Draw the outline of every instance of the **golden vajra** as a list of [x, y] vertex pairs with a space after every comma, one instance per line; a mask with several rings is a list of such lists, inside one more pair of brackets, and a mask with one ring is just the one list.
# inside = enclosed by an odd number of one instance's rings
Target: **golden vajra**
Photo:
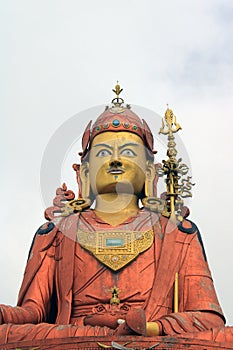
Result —
[[110, 304], [113, 305], [113, 304], [118, 305], [120, 304], [120, 300], [119, 297], [118, 297], [121, 291], [120, 289], [115, 286], [110, 289], [110, 290], [112, 294], [112, 298], [110, 300]]
[[124, 102], [124, 100], [120, 97], [119, 96], [120, 94], [123, 90], [118, 83], [118, 80], [117, 83], [115, 87], [116, 88], [111, 90], [117, 95], [115, 96], [117, 97], [113, 98], [112, 102], [115, 107], [117, 107], [121, 106]]
[[119, 96], [119, 94], [123, 91], [123, 87], [122, 89], [118, 83], [118, 82], [117, 80], [117, 85], [114, 87], [116, 88], [111, 90], [117, 95], [118, 98]]

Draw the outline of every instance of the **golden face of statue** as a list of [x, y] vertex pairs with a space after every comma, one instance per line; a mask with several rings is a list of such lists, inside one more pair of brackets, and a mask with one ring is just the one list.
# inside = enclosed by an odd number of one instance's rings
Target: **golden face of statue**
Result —
[[90, 152], [89, 163], [89, 172], [91, 188], [95, 196], [107, 193], [125, 193], [138, 194], [142, 191], [145, 181], [145, 176], [147, 160], [146, 158], [145, 147], [142, 140], [138, 135], [128, 132], [121, 131], [123, 132], [105, 132], [98, 135], [93, 140]]

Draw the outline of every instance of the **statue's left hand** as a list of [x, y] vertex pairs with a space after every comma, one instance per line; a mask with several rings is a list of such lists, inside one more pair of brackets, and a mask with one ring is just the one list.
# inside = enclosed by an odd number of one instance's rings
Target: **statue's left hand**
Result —
[[130, 334], [146, 335], [146, 320], [145, 311], [142, 309], [132, 309], [126, 314], [125, 321], [120, 319], [118, 322], [120, 324], [116, 330], [115, 334], [118, 335], [132, 335]]
[[161, 332], [160, 333], [160, 328], [158, 323], [156, 322], [147, 322], [146, 325], [146, 336], [150, 337], [151, 336], [159, 336]]
[[137, 334], [147, 336], [158, 336], [162, 333], [160, 328], [160, 324], [157, 322], [146, 322], [145, 311], [142, 309], [131, 309], [126, 316], [125, 320], [118, 320], [119, 326], [118, 326], [116, 334], [120, 335], [124, 335]]

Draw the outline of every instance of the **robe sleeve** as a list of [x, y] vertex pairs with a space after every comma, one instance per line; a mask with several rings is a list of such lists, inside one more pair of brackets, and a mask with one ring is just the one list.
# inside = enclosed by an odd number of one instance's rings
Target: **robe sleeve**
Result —
[[50, 304], [54, 286], [55, 260], [55, 247], [53, 242], [56, 232], [51, 231], [45, 235], [36, 234], [33, 243], [30, 254], [25, 271], [24, 277], [19, 295], [19, 305], [14, 307], [6, 305], [0, 305], [0, 318], [1, 323], [23, 324], [26, 323], [34, 323], [34, 324], [46, 321], [51, 306]]
[[194, 232], [196, 233], [192, 233], [193, 237], [186, 252], [179, 273], [179, 312], [170, 314], [162, 317], [158, 320], [163, 330], [164, 334], [169, 335], [199, 331], [204, 331], [216, 327], [223, 327], [225, 319], [217, 298], [211, 274], [207, 263], [205, 254], [199, 231]]

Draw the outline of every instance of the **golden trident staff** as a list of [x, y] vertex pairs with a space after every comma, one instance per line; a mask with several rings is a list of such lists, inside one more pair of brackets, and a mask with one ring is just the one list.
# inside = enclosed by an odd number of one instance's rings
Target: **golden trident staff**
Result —
[[181, 214], [181, 209], [183, 205], [183, 201], [181, 198], [192, 197], [191, 189], [193, 185], [190, 181], [191, 177], [189, 175], [186, 179], [182, 179], [180, 184], [179, 181], [183, 175], [186, 175], [189, 169], [186, 164], [181, 163], [182, 159], [181, 158], [177, 159], [176, 157], [177, 153], [175, 140], [174, 133], [178, 132], [181, 128], [180, 124], [178, 124], [172, 110], [167, 107], [164, 118], [162, 120], [162, 126], [160, 129], [159, 134], [168, 135], [168, 147], [167, 152], [168, 160], [162, 160], [163, 166], [159, 168], [157, 172], [158, 176], [165, 176], [166, 188], [166, 196], [165, 207], [162, 214], [165, 216], [170, 218], [175, 221], [177, 219], [180, 221], [184, 220]]
[[[165, 180], [166, 184], [166, 196], [165, 207], [162, 214], [167, 217], [169, 217], [174, 221], [182, 221], [181, 209], [183, 205], [183, 201], [182, 198], [190, 197], [192, 196], [191, 189], [193, 185], [190, 181], [191, 177], [189, 176], [185, 179], [180, 179], [182, 176], [187, 174], [189, 169], [186, 164], [181, 163], [182, 159], [181, 158], [177, 159], [176, 157], [177, 153], [175, 139], [174, 134], [183, 128], [176, 122], [176, 118], [173, 113], [171, 109], [167, 108], [164, 118], [162, 120], [162, 126], [160, 129], [159, 133], [166, 135], [168, 135], [168, 147], [167, 152], [168, 160], [163, 160], [162, 163], [163, 163], [162, 167], [157, 170], [158, 176], [166, 176]], [[174, 286], [174, 313], [178, 312], [178, 271], [175, 275]]]
[[177, 271], [175, 275], [174, 286], [174, 304], [173, 309], [174, 313], [177, 313], [178, 311], [179, 298], [178, 297], [178, 273]]

